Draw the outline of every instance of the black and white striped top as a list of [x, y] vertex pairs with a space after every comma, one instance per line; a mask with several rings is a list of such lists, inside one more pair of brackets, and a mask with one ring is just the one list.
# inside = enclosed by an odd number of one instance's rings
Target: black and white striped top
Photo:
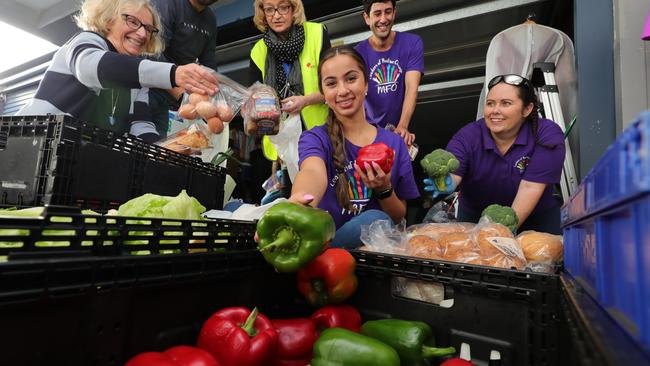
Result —
[[16, 114], [25, 115], [67, 114], [90, 123], [98, 127], [120, 133], [129, 132], [137, 136], [146, 133], [156, 133], [155, 125], [151, 122], [151, 114], [148, 104], [148, 88], [169, 89], [176, 86], [174, 79], [176, 66], [170, 63], [153, 61], [128, 55], [120, 54], [108, 40], [96, 33], [83, 31], [73, 37], [56, 52], [38, 87], [34, 98]]

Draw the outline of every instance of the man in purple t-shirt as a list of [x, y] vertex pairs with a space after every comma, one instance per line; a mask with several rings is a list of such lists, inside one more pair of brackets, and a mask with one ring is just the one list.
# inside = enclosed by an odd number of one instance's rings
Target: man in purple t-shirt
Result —
[[402, 136], [406, 144], [410, 146], [416, 137], [408, 130], [411, 118], [415, 110], [418, 88], [424, 68], [422, 39], [417, 35], [404, 32], [396, 32], [392, 30], [396, 13], [395, 0], [363, 0], [364, 10], [363, 17], [372, 32], [371, 36], [354, 47], [363, 57], [369, 72], [369, 85], [365, 105], [366, 117], [369, 122], [383, 128], [388, 124], [395, 125], [395, 132]]
[[[355, 216], [367, 210], [382, 210], [377, 198], [373, 196], [373, 190], [366, 187], [354, 168], [353, 164], [361, 147], [354, 145], [345, 139], [345, 147], [348, 163], [345, 167], [344, 173], [348, 181], [348, 192], [351, 203], [357, 209], [356, 213], [345, 210], [337, 200], [335, 186], [338, 177], [333, 160], [334, 150], [326, 126], [318, 126], [302, 133], [299, 143], [299, 167], [306, 158], [314, 156], [323, 160], [326, 164], [328, 185], [325, 194], [319, 203], [318, 207], [329, 212], [334, 219], [337, 229]], [[376, 139], [372, 143], [383, 142], [395, 151], [395, 159], [391, 172], [391, 184], [398, 198], [402, 200], [407, 200], [419, 197], [419, 192], [413, 176], [412, 166], [406, 146], [397, 135], [384, 129], [378, 128]]]

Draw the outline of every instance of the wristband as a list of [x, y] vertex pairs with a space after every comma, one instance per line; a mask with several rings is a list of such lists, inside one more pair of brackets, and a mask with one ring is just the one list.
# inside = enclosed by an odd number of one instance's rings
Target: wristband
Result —
[[380, 200], [383, 200], [389, 198], [393, 193], [393, 188], [392, 187], [380, 192], [375, 192], [375, 196]]

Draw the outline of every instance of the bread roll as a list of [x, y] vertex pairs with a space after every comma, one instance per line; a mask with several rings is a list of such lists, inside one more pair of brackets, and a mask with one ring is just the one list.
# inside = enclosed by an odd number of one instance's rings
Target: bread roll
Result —
[[449, 233], [440, 236], [439, 243], [442, 250], [443, 259], [451, 261], [466, 263], [480, 258], [480, 254], [478, 248], [472, 239], [469, 233], [465, 232], [458, 232], [454, 233]]
[[517, 236], [517, 240], [519, 243], [526, 258], [529, 262], [556, 262], [562, 260], [563, 248], [562, 236], [533, 231], [525, 231]]
[[425, 235], [415, 235], [409, 240], [408, 245], [407, 255], [416, 257], [441, 260], [442, 255], [440, 246], [438, 242], [430, 237]]
[[503, 253], [493, 245], [490, 242], [487, 238], [494, 237], [499, 237], [514, 238], [514, 236], [510, 230], [506, 227], [500, 224], [492, 223], [480, 224], [482, 225], [477, 226], [476, 237], [476, 241], [480, 250], [482, 257], [487, 258], [493, 255]]
[[429, 223], [425, 224], [417, 225], [411, 232], [411, 234], [416, 235], [426, 235], [436, 240], [439, 240], [441, 235], [452, 233], [456, 233], [463, 232], [467, 231], [467, 227], [465, 224], [457, 223]]

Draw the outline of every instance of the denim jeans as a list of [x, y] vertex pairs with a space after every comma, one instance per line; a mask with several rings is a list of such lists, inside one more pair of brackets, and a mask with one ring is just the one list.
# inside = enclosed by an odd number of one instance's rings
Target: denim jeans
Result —
[[348, 249], [354, 249], [364, 244], [360, 241], [361, 230], [361, 225], [365, 225], [367, 226], [378, 220], [388, 220], [392, 222], [392, 220], [388, 214], [380, 210], [368, 210], [363, 212], [359, 215], [354, 217], [338, 229], [330, 246]]

